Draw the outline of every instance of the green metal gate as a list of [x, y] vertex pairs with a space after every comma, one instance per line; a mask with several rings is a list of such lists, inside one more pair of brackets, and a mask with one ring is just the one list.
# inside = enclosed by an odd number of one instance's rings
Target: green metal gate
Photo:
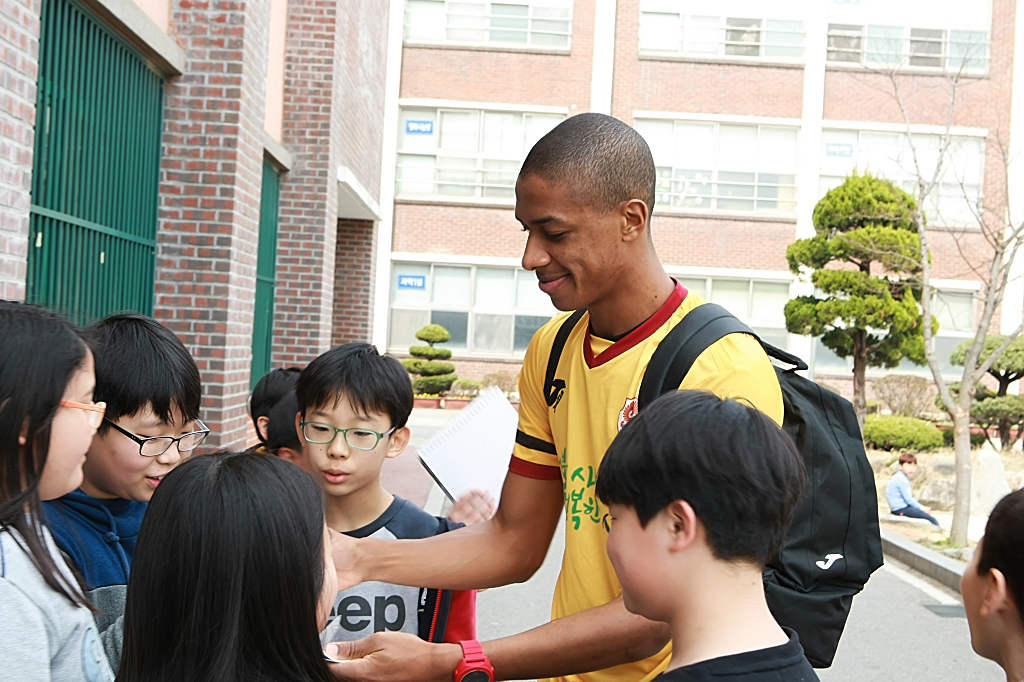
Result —
[[81, 324], [118, 310], [132, 310], [152, 315], [164, 82], [136, 52], [85, 9], [71, 0], [43, 0], [42, 12], [27, 289], [27, 300], [58, 311]]
[[280, 176], [270, 161], [264, 158], [261, 195], [254, 317], [250, 387], [254, 387], [257, 382], [270, 371], [272, 354], [272, 335], [275, 289]]

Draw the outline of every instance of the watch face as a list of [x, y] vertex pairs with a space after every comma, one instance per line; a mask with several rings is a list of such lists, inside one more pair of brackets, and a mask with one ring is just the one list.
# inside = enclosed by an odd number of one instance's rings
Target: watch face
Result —
[[490, 676], [486, 672], [480, 671], [472, 671], [461, 677], [461, 682], [490, 682], [491, 680]]

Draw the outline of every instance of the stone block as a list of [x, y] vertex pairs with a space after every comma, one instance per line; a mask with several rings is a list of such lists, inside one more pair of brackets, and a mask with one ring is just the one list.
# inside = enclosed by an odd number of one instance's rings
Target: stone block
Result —
[[999, 453], [989, 450], [983, 450], [977, 454], [973, 469], [971, 480], [971, 514], [976, 515], [987, 515], [1001, 498], [1012, 492], [1008, 483], [1005, 469]]
[[917, 496], [918, 500], [924, 505], [939, 510], [949, 510], [953, 508], [955, 497], [955, 483], [954, 479], [946, 478], [933, 478], [924, 483]]

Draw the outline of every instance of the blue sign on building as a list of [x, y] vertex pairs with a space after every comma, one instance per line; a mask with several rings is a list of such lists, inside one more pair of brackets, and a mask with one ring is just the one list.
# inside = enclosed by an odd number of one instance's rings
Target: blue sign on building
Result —
[[424, 290], [426, 287], [426, 276], [420, 275], [398, 275], [398, 289], [409, 289]]
[[854, 152], [852, 144], [840, 143], [828, 143], [826, 146], [826, 157], [833, 157], [852, 158]]
[[434, 122], [427, 120], [406, 120], [406, 134], [425, 134], [429, 135], [433, 134]]

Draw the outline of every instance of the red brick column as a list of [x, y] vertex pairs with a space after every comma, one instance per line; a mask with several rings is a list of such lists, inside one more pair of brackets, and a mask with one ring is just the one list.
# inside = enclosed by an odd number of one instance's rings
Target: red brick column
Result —
[[24, 300], [27, 269], [30, 195], [32, 174], [40, 25], [41, 0], [0, 0], [0, 299]]
[[181, 337], [196, 359], [203, 376], [203, 415], [211, 429], [214, 447], [244, 447], [249, 374], [263, 153], [262, 136], [265, 103], [269, 2], [216, 0], [173, 0], [171, 19], [174, 31], [188, 55], [185, 73], [167, 87], [161, 186], [156, 295], [156, 315]]
[[338, 186], [340, 114], [334, 99], [337, 82], [334, 71], [337, 67], [336, 48], [339, 4], [336, 0], [290, 0], [286, 48], [283, 145], [293, 154], [293, 164], [289, 173], [282, 177], [278, 233], [273, 358], [273, 365], [304, 365], [328, 348], [331, 344]]
[[372, 324], [376, 253], [375, 222], [367, 220], [339, 220], [337, 225], [336, 266], [335, 273], [332, 345], [357, 341], [369, 343], [372, 333]]

